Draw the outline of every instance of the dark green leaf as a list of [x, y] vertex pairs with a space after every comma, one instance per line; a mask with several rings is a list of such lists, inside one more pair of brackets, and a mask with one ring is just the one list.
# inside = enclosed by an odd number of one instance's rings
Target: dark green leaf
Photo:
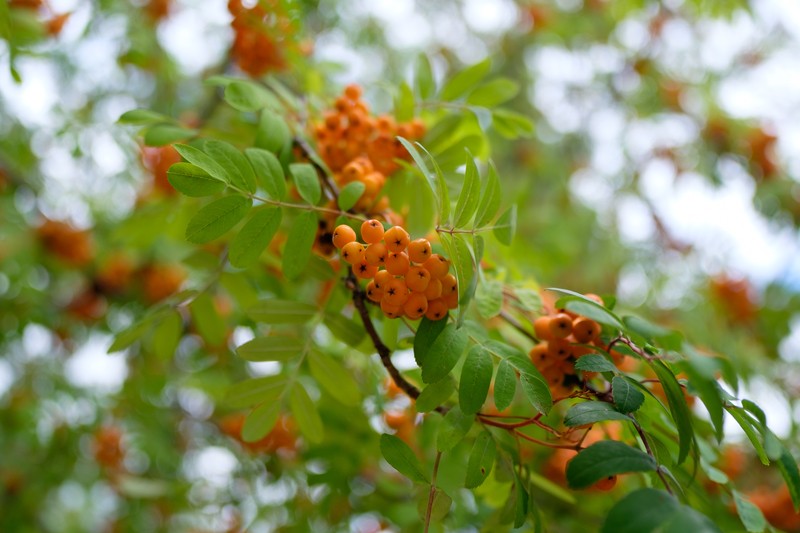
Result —
[[442, 320], [432, 321], [424, 317], [418, 327], [417, 332], [414, 338], [414, 355], [417, 366], [422, 367], [427, 358], [427, 354], [431, 351], [431, 347], [436, 339], [442, 332], [445, 328], [447, 324], [447, 320]]
[[[432, 524], [440, 521], [446, 517], [449, 512], [452, 505], [452, 498], [439, 488], [434, 486], [433, 493], [433, 498], [430, 509], [430, 520]], [[421, 491], [417, 500], [417, 511], [420, 518], [424, 520], [428, 514], [428, 510], [430, 494], [430, 489], [425, 486], [425, 490]]]
[[308, 321], [317, 314], [318, 310], [316, 306], [300, 302], [289, 300], [284, 300], [268, 299], [247, 310], [247, 314], [255, 321], [270, 324], [301, 324]]
[[448, 411], [443, 420], [439, 426], [437, 437], [437, 450], [440, 452], [449, 452], [465, 437], [471, 427], [474, 420], [474, 415], [464, 413], [456, 406]]
[[176, 163], [170, 167], [167, 174], [170, 184], [178, 191], [187, 196], [194, 197], [200, 197], [209, 196], [220, 192], [225, 188], [226, 183], [210, 175], [201, 168], [189, 163]]
[[252, 167], [246, 157], [237, 149], [229, 143], [217, 140], [208, 140], [204, 145], [204, 150], [207, 155], [211, 157], [224, 168], [228, 179], [226, 180], [232, 185], [244, 191], [252, 193], [256, 192], [256, 184], [255, 175]]
[[671, 518], [664, 526], [660, 533], [684, 533], [688, 532], [697, 533], [721, 533], [721, 530], [709, 519], [691, 507], [682, 505], [677, 513], [674, 514]]
[[529, 495], [522, 481], [515, 470], [514, 474], [516, 498], [515, 499], [515, 508], [514, 527], [518, 528], [524, 525], [528, 514], [529, 500]]
[[416, 401], [415, 407], [418, 412], [423, 413], [432, 411], [437, 407], [445, 403], [451, 396], [455, 389], [455, 381], [449, 376], [442, 380], [430, 384], [423, 389]]
[[702, 401], [709, 413], [709, 417], [715, 429], [715, 434], [718, 442], [721, 442], [723, 436], [724, 416], [723, 402], [719, 393], [719, 387], [713, 376], [709, 377], [700, 369], [702, 362], [693, 356], [689, 356], [689, 361], [685, 364], [682, 367], [689, 379], [690, 384]]
[[466, 488], [475, 488], [481, 485], [486, 479], [490, 473], [494, 464], [496, 453], [496, 446], [494, 440], [488, 431], [482, 431], [476, 439], [469, 457], [466, 471], [465, 484]]
[[564, 420], [564, 424], [570, 427], [581, 426], [607, 420], [620, 420], [631, 421], [630, 417], [616, 410], [613, 405], [606, 402], [598, 401], [587, 401], [575, 405], [571, 407], [565, 416]]
[[232, 240], [229, 252], [229, 258], [232, 265], [241, 268], [246, 267], [256, 262], [264, 250], [269, 244], [280, 226], [282, 214], [281, 208], [275, 207], [267, 207], [255, 210], [250, 218]]
[[770, 465], [770, 460], [766, 453], [758, 431], [754, 427], [754, 421], [746, 414], [745, 410], [737, 407], [731, 407], [727, 409], [728, 412], [740, 426], [752, 444], [762, 464], [766, 465]]
[[486, 398], [492, 380], [493, 366], [491, 355], [482, 345], [475, 345], [469, 350], [463, 366], [459, 386], [459, 404], [463, 413], [474, 414], [480, 409]]
[[500, 411], [504, 410], [510, 405], [514, 398], [516, 391], [516, 375], [514, 369], [507, 361], [504, 360], [499, 363], [497, 371], [493, 390], [495, 407]]
[[258, 404], [276, 402], [282, 393], [286, 384], [286, 379], [282, 376], [266, 376], [251, 379], [231, 385], [228, 390], [224, 400], [225, 406], [232, 408], [243, 408]]
[[488, 74], [491, 63], [489, 58], [486, 59], [467, 68], [458, 73], [445, 83], [441, 92], [441, 99], [445, 101], [453, 100], [463, 95], [477, 85]]
[[537, 371], [537, 375], [526, 373], [521, 373], [519, 379], [523, 391], [530, 402], [536, 409], [545, 414], [549, 413], [553, 403], [552, 397], [546, 381], [545, 381]]
[[144, 135], [144, 143], [148, 146], [163, 146], [171, 144], [177, 141], [187, 139], [192, 137], [196, 134], [195, 130], [185, 128], [171, 124], [157, 124], [147, 129]]
[[304, 387], [296, 381], [289, 394], [289, 403], [292, 414], [299, 429], [304, 438], [313, 443], [318, 443], [322, 441], [323, 435], [323, 426], [322, 421], [316, 408]]
[[488, 173], [481, 193], [481, 199], [476, 214], [474, 226], [477, 228], [486, 227], [494, 218], [500, 205], [501, 199], [501, 193], [499, 180], [493, 163], [490, 162]]
[[575, 368], [578, 370], [593, 372], [616, 372], [617, 370], [616, 366], [606, 357], [600, 354], [589, 354], [579, 357], [575, 364]]
[[795, 511], [800, 513], [800, 472], [797, 463], [786, 447], [782, 445], [782, 452], [777, 461], [778, 466], [780, 471], [789, 490]]
[[644, 394], [634, 387], [626, 378], [619, 376], [615, 376], [612, 380], [612, 391], [614, 403], [619, 411], [623, 413], [630, 413], [639, 409], [644, 401]]
[[242, 427], [241, 434], [242, 439], [246, 442], [254, 442], [259, 440], [266, 436], [274, 427], [280, 414], [281, 406], [279, 401], [266, 401], [251, 411], [247, 416]]
[[325, 324], [337, 338], [346, 344], [354, 347], [361, 343], [366, 334], [366, 332], [360, 322], [356, 320], [337, 313], [326, 313], [324, 319]]
[[215, 178], [226, 183], [230, 183], [227, 171], [214, 159], [195, 147], [189, 145], [175, 144], [174, 147], [182, 157], [189, 162], [205, 171], [210, 175]]
[[245, 153], [251, 164], [259, 181], [271, 198], [279, 201], [284, 199], [286, 195], [286, 189], [285, 178], [282, 166], [276, 156], [269, 151], [258, 148], [246, 148]]
[[468, 104], [491, 108], [502, 104], [515, 97], [518, 93], [520, 88], [518, 83], [508, 78], [496, 78], [485, 83], [470, 93], [466, 100]]
[[675, 378], [674, 374], [665, 366], [663, 362], [657, 360], [650, 363], [658, 378], [661, 383], [667, 398], [672, 417], [676, 424], [679, 436], [679, 455], [677, 463], [681, 464], [687, 457], [694, 441], [694, 431], [691, 422], [691, 414], [687, 405], [683, 391]]
[[568, 463], [566, 472], [569, 486], [575, 489], [586, 488], [601, 480], [614, 475], [632, 472], [656, 471], [657, 465], [655, 460], [650, 456], [639, 450], [618, 441], [601, 441], [582, 450]]
[[399, 438], [392, 435], [382, 434], [380, 438], [380, 446], [381, 452], [384, 458], [392, 467], [405, 476], [413, 481], [423, 483], [429, 483], [429, 479], [427, 475], [423, 470], [416, 456], [409, 446]]
[[466, 170], [462, 187], [457, 203], [454, 215], [454, 227], [459, 228], [465, 227], [473, 217], [477, 209], [481, 190], [480, 176], [476, 164], [472, 156], [468, 151], [466, 161]]
[[468, 341], [465, 329], [457, 329], [455, 325], [447, 324], [441, 334], [436, 337], [429, 349], [431, 357], [425, 357], [422, 361], [422, 380], [426, 383], [431, 383], [439, 381], [449, 374], [458, 361], [465, 349]]
[[341, 210], [346, 211], [352, 208], [362, 196], [366, 187], [364, 183], [360, 181], [354, 181], [344, 186], [340, 191], [338, 198], [338, 205]]
[[307, 211], [298, 215], [291, 227], [287, 240], [283, 250], [282, 265], [284, 274], [290, 280], [296, 279], [302, 273], [309, 261], [311, 254], [311, 249], [315, 239], [318, 225], [317, 214], [311, 211]]
[[318, 175], [316, 169], [311, 165], [307, 163], [294, 163], [288, 166], [297, 188], [302, 198], [312, 205], [319, 203], [321, 196], [321, 188]]
[[316, 350], [312, 350], [309, 356], [309, 363], [311, 374], [320, 385], [334, 398], [346, 406], [356, 407], [360, 404], [361, 398], [358, 384], [354, 378], [352, 372], [345, 368], [341, 362], [328, 355]]
[[240, 346], [236, 350], [238, 355], [244, 359], [250, 361], [260, 362], [265, 361], [287, 361], [293, 358], [298, 357], [304, 352], [306, 345], [305, 341], [294, 337], [287, 337], [271, 336], [269, 337], [258, 337]]
[[241, 221], [251, 208], [252, 203], [250, 199], [240, 196], [229, 196], [216, 200], [205, 206], [196, 213], [189, 222], [185, 234], [187, 241], [194, 243], [205, 243], [221, 237]]
[[654, 532], [680, 510], [680, 505], [676, 499], [665, 491], [648, 488], [643, 488], [630, 493], [617, 502], [608, 514], [602, 528], [602, 533], [647, 533]]

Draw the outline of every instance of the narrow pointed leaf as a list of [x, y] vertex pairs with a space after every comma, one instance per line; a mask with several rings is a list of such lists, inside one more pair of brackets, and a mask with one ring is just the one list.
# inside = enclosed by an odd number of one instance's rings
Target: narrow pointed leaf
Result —
[[265, 437], [274, 427], [280, 414], [281, 406], [278, 401], [269, 401], [263, 403], [250, 412], [245, 419], [241, 432], [242, 439], [246, 442], [255, 442]]
[[273, 238], [280, 226], [282, 214], [281, 208], [276, 207], [268, 207], [255, 210], [250, 218], [232, 240], [229, 252], [229, 258], [232, 265], [241, 268], [247, 267], [256, 262]]
[[463, 412], [469, 414], [476, 413], [482, 406], [486, 398], [492, 378], [493, 366], [491, 356], [487, 350], [480, 345], [475, 345], [469, 350], [463, 366], [459, 386], [459, 404]]
[[280, 201], [284, 199], [286, 195], [286, 188], [284, 171], [277, 157], [272, 153], [266, 150], [259, 148], [247, 148], [245, 151], [246, 156], [254, 169], [257, 180], [271, 198]]
[[476, 439], [469, 457], [467, 465], [465, 483], [465, 488], [474, 488], [480, 486], [486, 479], [490, 473], [494, 464], [496, 453], [496, 446], [494, 440], [488, 431], [482, 431]]
[[477, 209], [481, 191], [480, 176], [473, 157], [468, 151], [466, 161], [466, 171], [461, 191], [457, 203], [454, 214], [454, 227], [459, 228], [466, 227], [474, 215]]
[[200, 209], [189, 222], [185, 234], [187, 241], [194, 243], [204, 243], [212, 241], [220, 237], [226, 233], [242, 220], [251, 208], [252, 203], [250, 199], [240, 196], [227, 196], [213, 202]]
[[200, 197], [209, 196], [220, 192], [225, 188], [226, 183], [212, 176], [202, 169], [190, 163], [176, 163], [170, 167], [167, 173], [168, 180], [175, 189], [185, 195], [191, 197]]
[[316, 236], [318, 221], [317, 216], [314, 212], [308, 211], [300, 214], [295, 220], [291, 227], [283, 252], [282, 264], [284, 275], [289, 279], [296, 279], [302, 273], [309, 261], [311, 254], [311, 249]]
[[321, 188], [319, 178], [317, 172], [313, 166], [307, 163], [294, 163], [289, 166], [290, 173], [302, 198], [311, 205], [315, 205], [319, 203], [321, 196]]
[[575, 489], [586, 488], [607, 477], [619, 474], [634, 472], [655, 471], [657, 467], [655, 460], [650, 456], [639, 450], [618, 441], [601, 441], [582, 450], [568, 463], [566, 472], [569, 486]]
[[240, 346], [236, 349], [238, 356], [246, 360], [256, 362], [269, 361], [286, 361], [298, 357], [304, 352], [306, 344], [303, 340], [293, 337], [287, 337], [271, 336], [269, 337], [258, 337]]
[[422, 468], [417, 457], [407, 444], [397, 437], [387, 434], [383, 434], [380, 438], [380, 446], [381, 452], [384, 458], [392, 467], [405, 476], [413, 481], [421, 483], [429, 483], [429, 478]]
[[296, 382], [289, 393], [289, 403], [292, 414], [303, 437], [313, 443], [318, 443], [322, 441], [323, 435], [323, 424], [316, 407], [303, 386]]
[[229, 143], [217, 140], [208, 140], [204, 146], [204, 151], [224, 168], [227, 174], [230, 183], [244, 191], [254, 193], [256, 189], [255, 175], [253, 171], [252, 167], [246, 157], [237, 149]]

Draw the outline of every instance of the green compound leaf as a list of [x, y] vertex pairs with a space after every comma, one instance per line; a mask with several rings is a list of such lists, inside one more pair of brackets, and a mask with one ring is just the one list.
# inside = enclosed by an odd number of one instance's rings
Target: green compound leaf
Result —
[[392, 467], [405, 476], [413, 481], [421, 483], [429, 483], [429, 479], [427, 475], [423, 470], [415, 454], [407, 444], [397, 437], [387, 434], [382, 434], [380, 438], [380, 446], [381, 452], [384, 458]]
[[587, 401], [575, 405], [571, 407], [565, 416], [564, 420], [564, 424], [569, 427], [581, 426], [607, 420], [619, 420], [632, 421], [629, 417], [615, 409], [614, 406], [606, 402], [598, 401]]
[[209, 174], [201, 168], [189, 163], [176, 163], [170, 167], [167, 173], [168, 180], [173, 187], [178, 191], [183, 194], [190, 197], [203, 197], [213, 195], [223, 190], [226, 186], [225, 182], [219, 180]]
[[569, 486], [575, 489], [581, 489], [586, 488], [601, 480], [614, 475], [632, 472], [656, 471], [657, 465], [655, 460], [650, 456], [639, 450], [618, 441], [601, 441], [581, 451], [568, 463], [566, 473]]
[[282, 215], [281, 209], [277, 207], [266, 207], [255, 210], [250, 218], [236, 235], [232, 241], [229, 252], [229, 258], [232, 265], [241, 268], [247, 267], [255, 263], [272, 240], [280, 226]]
[[186, 239], [190, 242], [199, 244], [209, 242], [220, 237], [226, 233], [242, 220], [251, 208], [252, 203], [250, 199], [240, 196], [227, 196], [213, 202], [200, 209], [190, 220], [185, 233]]
[[283, 252], [282, 265], [284, 275], [291, 280], [296, 279], [305, 269], [311, 256], [311, 249], [315, 239], [318, 225], [317, 215], [313, 212], [309, 211], [298, 215], [291, 227]]

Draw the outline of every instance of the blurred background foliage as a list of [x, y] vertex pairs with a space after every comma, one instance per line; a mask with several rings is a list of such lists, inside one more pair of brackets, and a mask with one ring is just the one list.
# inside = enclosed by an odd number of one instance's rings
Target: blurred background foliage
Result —
[[[377, 462], [377, 428], [412, 432], [420, 450], [433, 438], [427, 422], [415, 426], [406, 401], [386, 390], [381, 369], [366, 361], [347, 361], [359, 371], [363, 410], [322, 402], [327, 437], [324, 445], [308, 446], [297, 439], [291, 419], [282, 420], [266, 441], [247, 445], [236, 439], [242, 419], [217, 405], [228, 385], [260, 370], [233, 357], [228, 346], [247, 338], [248, 319], [240, 312], [265, 291], [282, 295], [281, 278], [269, 267], [243, 281], [220, 266], [214, 245], [199, 250], [183, 241], [183, 227], [197, 204], [175, 195], [164, 176], [174, 157], [168, 150], [142, 146], [133, 129], [115, 123], [123, 111], [146, 107], [178, 121], [174, 125], [246, 144], [252, 140], [256, 119], [221, 104], [222, 88], [202, 81], [213, 75], [256, 76], [295, 93], [312, 113], [326, 108], [347, 82], [359, 82], [376, 110], [389, 113], [401, 106], [404, 82], [419, 96], [419, 53], [427, 56], [437, 81], [489, 57], [491, 75], [509, 82], [492, 88], [504, 107], [417, 99], [414, 110], [433, 126], [422, 143], [449, 146], [464, 141], [479, 158], [491, 156], [503, 184], [504, 204], [519, 205], [518, 235], [513, 247], [492, 249], [483, 266], [498, 280], [618, 296], [618, 306], [679, 330], [697, 345], [730, 358], [782, 437], [797, 450], [800, 280], [797, 227], [800, 222], [800, 105], [797, 79], [800, 15], [792, 2], [692, 0], [563, 0], [531, 3], [500, 0], [263, 2], [279, 18], [266, 32], [275, 60], [263, 71], [232, 28], [229, 7], [220, 1], [14, 0], [0, 4], [0, 95], [0, 450], [0, 528], [4, 531], [222, 531], [376, 531], [385, 526], [413, 531], [419, 525], [415, 502]], [[225, 324], [221, 331], [192, 331], [175, 340], [154, 334], [126, 352], [105, 355], [113, 336], [182, 288], [200, 288], [221, 268], [220, 284], [207, 302]], [[754, 467], [743, 484], [777, 527], [800, 532], [800, 521], [778, 504], [777, 481], [756, 468], [753, 456], [737, 456], [734, 462]], [[577, 514], [562, 514], [572, 496], [549, 496], [548, 531], [580, 531], [608, 506], [607, 495], [592, 496]], [[488, 511], [463, 494], [449, 521], [453, 528], [485, 523]], [[458, 456], [442, 465], [443, 484], [459, 470]], [[714, 519], [732, 520], [724, 507]]]

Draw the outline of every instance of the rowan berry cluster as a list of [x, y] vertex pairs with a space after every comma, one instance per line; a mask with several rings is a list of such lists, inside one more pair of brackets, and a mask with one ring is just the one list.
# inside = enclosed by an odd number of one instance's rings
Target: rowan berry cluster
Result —
[[343, 171], [348, 164], [359, 158], [368, 158], [376, 172], [389, 176], [399, 168], [394, 159], [408, 159], [409, 156], [396, 137], [400, 136], [412, 140], [421, 139], [425, 132], [425, 125], [419, 118], [403, 123], [397, 123], [391, 115], [372, 116], [367, 103], [361, 99], [362, 91], [358, 85], [351, 85], [345, 88], [343, 95], [335, 100], [334, 109], [325, 114], [323, 122], [317, 125], [314, 130], [319, 154], [331, 170], [337, 173]]
[[[269, 71], [284, 70], [287, 66], [285, 54], [285, 38], [295, 34], [294, 25], [286, 13], [281, 9], [279, 0], [263, 0], [249, 8], [244, 6], [240, 0], [228, 0], [228, 10], [234, 17], [231, 23], [235, 33], [232, 53], [241, 69], [253, 77], [259, 77]], [[270, 10], [264, 9], [265, 4]]]
[[72, 266], [81, 267], [90, 263], [94, 257], [94, 246], [88, 231], [79, 230], [64, 222], [46, 219], [36, 230], [38, 238], [46, 250], [66, 263]]
[[[568, 376], [575, 376], [574, 362], [580, 357], [595, 351], [586, 345], [604, 346], [600, 338], [601, 328], [597, 322], [566, 310], [559, 310], [552, 314], [539, 317], [534, 322], [534, 331], [540, 342], [531, 349], [529, 353], [531, 360], [544, 376], [554, 396], [567, 396], [570, 392]], [[612, 350], [611, 355], [618, 367], [623, 363], [625, 356]], [[602, 305], [604, 301], [598, 296], [588, 293], [587, 297]]]
[[348, 225], [338, 225], [333, 234], [333, 243], [340, 251], [340, 257], [351, 266], [354, 274], [360, 279], [369, 280], [366, 289], [367, 298], [380, 306], [385, 315], [392, 319], [405, 316], [413, 320], [424, 316], [431, 320], [439, 320], [446, 317], [448, 310], [458, 307], [458, 291], [456, 279], [449, 271], [449, 261], [441, 255], [433, 253], [430, 242], [424, 238], [411, 241], [408, 233], [398, 225], [386, 230], [378, 220], [371, 219], [364, 222], [361, 227], [361, 236], [364, 243], [358, 241], [355, 231]]

